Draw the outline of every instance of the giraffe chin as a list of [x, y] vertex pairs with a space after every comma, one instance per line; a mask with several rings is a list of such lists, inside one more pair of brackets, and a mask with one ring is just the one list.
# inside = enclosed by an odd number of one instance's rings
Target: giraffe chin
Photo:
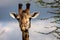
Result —
[[24, 27], [22, 27], [22, 31], [28, 30]]

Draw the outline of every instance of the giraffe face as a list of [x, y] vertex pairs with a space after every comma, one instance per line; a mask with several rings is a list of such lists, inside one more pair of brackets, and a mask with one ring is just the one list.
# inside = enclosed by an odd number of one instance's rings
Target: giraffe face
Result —
[[27, 15], [28, 14], [23, 12], [20, 16], [18, 22], [19, 20], [19, 24], [22, 31], [23, 30], [29, 29], [30, 23], [31, 19], [30, 21], [30, 17], [31, 16]]
[[20, 28], [21, 28], [21, 31], [23, 31], [30, 28], [31, 24], [31, 19], [34, 18], [35, 18], [39, 15], [38, 12], [36, 12], [31, 15], [32, 14], [28, 15], [28, 14], [24, 12], [21, 14], [16, 14], [13, 12], [9, 15], [13, 18], [16, 18], [18, 20]]
[[13, 11], [10, 15], [10, 16], [17, 19], [19, 23], [21, 30], [22, 31], [24, 31], [30, 28], [31, 24], [31, 20], [32, 18], [36, 18], [38, 16], [38, 12], [36, 12], [32, 14], [30, 14], [30, 4], [28, 2], [26, 5], [26, 9], [24, 10], [22, 10], [22, 4], [19, 4], [19, 13], [17, 14], [16, 15]]

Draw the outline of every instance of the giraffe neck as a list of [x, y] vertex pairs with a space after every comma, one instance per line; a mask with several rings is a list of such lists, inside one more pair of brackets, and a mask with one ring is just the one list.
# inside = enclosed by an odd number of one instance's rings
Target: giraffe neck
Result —
[[29, 40], [29, 34], [28, 30], [24, 31], [22, 33], [22, 40]]

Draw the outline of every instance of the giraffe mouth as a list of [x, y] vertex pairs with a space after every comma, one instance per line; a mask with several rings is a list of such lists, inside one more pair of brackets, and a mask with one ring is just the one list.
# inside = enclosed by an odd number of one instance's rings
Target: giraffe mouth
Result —
[[24, 31], [29, 29], [29, 25], [21, 25], [21, 30]]

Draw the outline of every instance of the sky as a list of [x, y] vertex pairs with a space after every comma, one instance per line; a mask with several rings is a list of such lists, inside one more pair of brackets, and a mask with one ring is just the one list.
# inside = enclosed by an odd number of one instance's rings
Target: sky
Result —
[[[21, 3], [23, 4], [23, 9], [25, 9], [26, 5], [25, 4], [27, 3], [26, 0], [0, 0], [0, 21], [9, 21], [14, 20], [10, 17], [9, 13], [10, 15], [10, 12], [14, 12], [18, 13], [18, 4]], [[33, 2], [37, 1], [35, 0], [30, 2], [32, 5], [31, 4], [30, 9], [31, 13], [36, 11], [40, 13], [38, 14], [40, 14], [38, 18], [43, 18], [48, 16], [49, 15], [50, 16], [52, 14], [46, 14], [46, 11], [51, 9], [47, 8], [40, 8], [39, 4]], [[29, 0], [27, 0], [27, 1], [28, 1]]]
[[[44, 32], [44, 33], [47, 33], [53, 30], [57, 29], [54, 27], [51, 28], [51, 26], [57, 25], [54, 22], [53, 25], [52, 25], [52, 23], [50, 23], [50, 21], [49, 21], [50, 19], [49, 20], [35, 20], [35, 21], [32, 21], [32, 23], [31, 23], [31, 28], [29, 29], [29, 34], [30, 36], [29, 36], [30, 40], [58, 40], [52, 34], [49, 34], [49, 35], [44, 35], [44, 34], [41, 34], [36, 32]], [[21, 34], [21, 31], [18, 24], [18, 22], [11, 22], [9, 21], [9, 22], [7, 22], [6, 23], [4, 22], [4, 23], [0, 23], [0, 40], [22, 40], [22, 38], [21, 38], [22, 34]], [[44, 27], [48, 27], [48, 28], [44, 28]], [[37, 21], [35, 22], [35, 21]], [[53, 21], [53, 20], [52, 21]], [[37, 26], [38, 25], [38, 26]], [[49, 29], [48, 29], [49, 28]]]
[[[23, 9], [25, 9], [25, 4], [27, 3], [26, 0], [4, 0], [0, 0], [0, 40], [22, 40], [22, 36], [21, 31], [19, 27], [19, 25], [16, 19], [11, 18], [9, 14], [11, 13], [9, 12], [13, 12], [11, 11], [18, 13], [18, 4], [21, 3], [23, 4]], [[31, 10], [30, 8], [31, 13], [36, 11], [39, 12], [39, 16], [35, 19], [32, 19], [31, 24], [31, 28], [29, 30], [30, 40], [57, 40], [52, 34], [46, 35], [38, 33], [36, 32], [42, 32], [47, 33], [51, 31], [57, 29], [54, 27], [51, 28], [51, 26], [57, 25], [56, 23], [51, 23], [49, 22], [54, 21], [54, 19], [42, 20], [39, 19], [38, 21], [38, 18], [44, 18], [52, 16], [52, 15], [48, 13], [49, 14], [46, 14], [48, 9], [48, 11], [52, 9], [48, 8], [42, 8], [38, 5], [40, 4], [33, 3], [37, 0], [33, 0], [29, 3], [31, 3]], [[28, 1], [30, 0], [27, 0]], [[48, 0], [46, 0], [46, 1], [47, 1]], [[49, 0], [49, 1], [50, 1], [51, 0]], [[54, 25], [52, 25], [52, 24], [53, 24]], [[46, 27], [48, 28], [45, 28]], [[32, 31], [32, 29], [33, 29], [33, 30]]]

